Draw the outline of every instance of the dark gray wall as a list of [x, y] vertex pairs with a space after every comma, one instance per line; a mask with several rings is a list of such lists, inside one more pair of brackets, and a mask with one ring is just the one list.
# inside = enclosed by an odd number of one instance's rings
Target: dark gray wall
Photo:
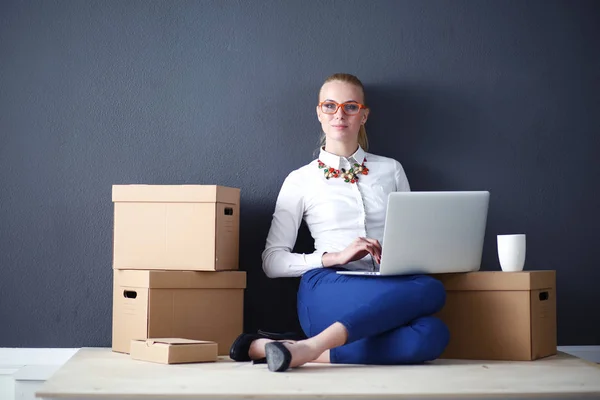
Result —
[[[56, 347], [111, 346], [112, 184], [218, 184], [242, 188], [240, 267], [248, 272], [245, 328], [283, 329], [296, 327], [294, 304], [295, 279], [269, 280], [263, 276], [260, 259], [278, 190], [287, 172], [311, 161], [320, 129], [314, 113], [319, 86], [326, 75], [341, 71], [357, 74], [365, 83], [372, 112], [368, 127], [373, 152], [401, 160], [414, 190], [490, 190], [492, 194], [482, 269], [498, 270], [495, 234], [525, 232], [529, 236], [526, 268], [558, 270], [558, 338], [561, 345], [600, 344], [597, 285], [600, 280], [598, 230], [600, 91], [600, 5], [591, 1], [155, 1], [4, 1], [0, 10], [0, 347]], [[298, 250], [313, 250], [305, 227], [300, 234]]]

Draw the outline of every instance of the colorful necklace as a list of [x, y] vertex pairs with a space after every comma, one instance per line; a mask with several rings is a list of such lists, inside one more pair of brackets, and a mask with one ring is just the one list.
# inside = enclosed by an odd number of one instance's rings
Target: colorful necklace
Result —
[[335, 169], [326, 165], [318, 159], [318, 165], [319, 169], [324, 169], [324, 175], [326, 179], [342, 177], [345, 182], [353, 184], [357, 182], [359, 178], [358, 174], [368, 175], [369, 170], [364, 164], [367, 160], [365, 157], [362, 164], [355, 163], [347, 172], [343, 167], [341, 170]]

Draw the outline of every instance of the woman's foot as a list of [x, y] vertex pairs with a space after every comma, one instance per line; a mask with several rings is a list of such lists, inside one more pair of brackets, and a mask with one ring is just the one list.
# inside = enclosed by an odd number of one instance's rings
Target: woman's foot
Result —
[[298, 341], [294, 343], [280, 342], [265, 343], [266, 360], [269, 370], [276, 372], [286, 371], [289, 368], [297, 367], [309, 362], [330, 362], [330, 349], [346, 344], [348, 337], [348, 332], [344, 325], [339, 322], [335, 322], [319, 334], [308, 339]]
[[291, 354], [292, 358], [290, 365], [291, 368], [300, 366], [316, 359], [321, 355], [322, 351], [317, 348], [311, 341], [307, 340], [302, 341], [293, 343], [284, 343], [284, 346], [287, 347]]

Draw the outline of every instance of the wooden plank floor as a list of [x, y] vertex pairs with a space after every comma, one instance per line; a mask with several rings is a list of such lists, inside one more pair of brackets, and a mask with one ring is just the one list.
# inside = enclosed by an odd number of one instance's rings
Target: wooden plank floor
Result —
[[344, 398], [432, 398], [538, 397], [559, 398], [570, 395], [600, 397], [600, 369], [597, 365], [563, 353], [544, 359], [531, 362], [440, 360], [425, 365], [411, 366], [372, 366], [311, 364], [283, 373], [271, 373], [264, 364], [236, 363], [223, 356], [217, 363], [165, 365], [132, 360], [127, 355], [114, 353], [108, 348], [84, 348], [77, 353], [43, 385], [37, 396], [47, 399], [130, 399], [135, 398], [172, 399], [297, 398], [339, 399]]

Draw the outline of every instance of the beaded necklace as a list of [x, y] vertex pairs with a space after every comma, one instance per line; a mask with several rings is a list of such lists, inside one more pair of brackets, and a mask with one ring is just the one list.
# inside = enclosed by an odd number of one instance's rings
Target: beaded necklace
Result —
[[340, 170], [325, 165], [322, 161], [318, 160], [318, 165], [319, 169], [324, 169], [324, 175], [326, 179], [342, 177], [346, 183], [350, 183], [353, 184], [357, 182], [360, 174], [364, 175], [368, 175], [369, 169], [364, 165], [367, 160], [366, 156], [361, 164], [355, 163], [347, 172], [343, 167], [340, 172]]

